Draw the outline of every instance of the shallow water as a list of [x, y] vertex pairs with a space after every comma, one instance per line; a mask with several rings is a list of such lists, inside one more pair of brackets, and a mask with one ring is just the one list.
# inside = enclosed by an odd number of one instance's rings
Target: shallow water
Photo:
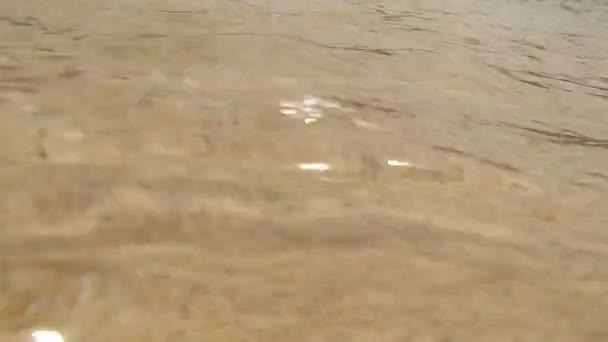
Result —
[[608, 6], [600, 1], [289, 1], [89, 1], [76, 7], [72, 1], [0, 1], [0, 244], [0, 338], [27, 342], [35, 329], [59, 330], [67, 341], [335, 341], [607, 341], [608, 293], [608, 213]]

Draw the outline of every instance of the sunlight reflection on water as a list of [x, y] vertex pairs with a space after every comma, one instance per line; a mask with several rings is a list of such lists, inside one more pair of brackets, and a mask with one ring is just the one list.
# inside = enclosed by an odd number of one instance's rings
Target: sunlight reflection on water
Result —
[[59, 332], [51, 330], [37, 330], [33, 332], [32, 333], [32, 341], [35, 342], [64, 342], [64, 338], [63, 337]]

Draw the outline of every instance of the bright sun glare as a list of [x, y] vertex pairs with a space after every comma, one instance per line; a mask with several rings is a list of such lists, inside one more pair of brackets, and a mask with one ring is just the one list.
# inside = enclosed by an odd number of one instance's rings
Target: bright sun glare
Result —
[[63, 336], [58, 332], [50, 330], [37, 330], [32, 333], [33, 342], [64, 342]]

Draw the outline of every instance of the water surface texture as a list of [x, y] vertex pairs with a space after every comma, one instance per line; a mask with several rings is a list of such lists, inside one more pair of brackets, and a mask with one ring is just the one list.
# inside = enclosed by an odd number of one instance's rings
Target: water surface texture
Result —
[[581, 342], [608, 341], [608, 4], [604, 1], [433, 0], [429, 1], [161, 0], [51, 1], [2, 0], [0, 12], [0, 340], [28, 342], [36, 329], [59, 331], [67, 342], [138, 341], [210, 341]]

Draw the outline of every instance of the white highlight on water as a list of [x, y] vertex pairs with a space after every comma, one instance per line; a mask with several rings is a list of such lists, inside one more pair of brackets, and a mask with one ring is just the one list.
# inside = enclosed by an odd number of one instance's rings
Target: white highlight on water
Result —
[[298, 166], [301, 170], [312, 171], [326, 171], [330, 169], [332, 167], [328, 164], [324, 163], [300, 163], [302, 164], [298, 164]]
[[387, 163], [390, 166], [394, 166], [409, 167], [413, 166], [410, 162], [406, 161], [392, 160], [388, 160]]
[[59, 332], [51, 330], [37, 330], [33, 332], [32, 333], [32, 338], [33, 342], [64, 342], [64, 338], [63, 337]]

